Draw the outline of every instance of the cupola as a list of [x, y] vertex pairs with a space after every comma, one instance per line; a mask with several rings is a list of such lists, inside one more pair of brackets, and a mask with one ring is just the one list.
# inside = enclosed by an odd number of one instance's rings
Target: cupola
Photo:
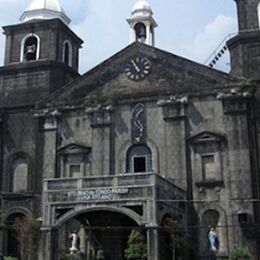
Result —
[[149, 45], [154, 46], [155, 42], [154, 32], [154, 28], [157, 27], [157, 24], [153, 17], [153, 13], [152, 9], [150, 5], [147, 1], [143, 0], [139, 0], [134, 6], [132, 10], [132, 14], [130, 18], [127, 19], [128, 22], [130, 26], [130, 41], [131, 43], [136, 41], [144, 43]]
[[37, 20], [44, 20], [55, 19], [57, 18], [61, 20], [64, 24], [68, 25], [70, 22], [70, 20], [61, 6], [59, 0], [33, 0], [26, 10], [25, 10], [20, 19], [20, 22], [23, 23], [32, 21]]

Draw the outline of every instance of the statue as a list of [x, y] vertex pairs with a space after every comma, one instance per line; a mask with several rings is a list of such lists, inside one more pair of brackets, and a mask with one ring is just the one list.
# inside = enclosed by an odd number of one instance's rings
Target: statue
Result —
[[70, 234], [70, 237], [72, 240], [71, 248], [69, 249], [71, 254], [72, 254], [78, 251], [77, 245], [78, 237], [78, 233], [77, 235], [76, 231], [72, 231], [74, 232]]
[[80, 240], [80, 244], [79, 248], [81, 253], [85, 254], [86, 252], [86, 241], [88, 238], [84, 225], [81, 224], [80, 227], [78, 234], [79, 240]]
[[219, 240], [214, 228], [212, 228], [211, 226], [210, 231], [208, 235], [208, 238], [210, 246], [210, 250], [215, 253], [217, 253], [217, 252], [219, 248]]

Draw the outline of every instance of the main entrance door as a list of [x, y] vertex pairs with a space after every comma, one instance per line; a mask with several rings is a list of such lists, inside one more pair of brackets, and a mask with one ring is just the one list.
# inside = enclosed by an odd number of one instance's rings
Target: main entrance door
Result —
[[[119, 213], [101, 210], [102, 211], [95, 211], [86, 213], [82, 213], [70, 219], [66, 222], [56, 231], [55, 242], [55, 259], [63, 259], [68, 254], [73, 253], [73, 250], [90, 257], [96, 257], [99, 251], [103, 251], [106, 260], [124, 260], [124, 250], [126, 249], [128, 237], [133, 229], [138, 228], [137, 223], [127, 216], [123, 214]], [[72, 248], [76, 246], [76, 250]]]

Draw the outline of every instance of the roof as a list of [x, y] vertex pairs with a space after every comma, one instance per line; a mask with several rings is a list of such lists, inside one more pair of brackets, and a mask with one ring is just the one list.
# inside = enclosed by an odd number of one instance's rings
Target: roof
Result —
[[65, 24], [69, 24], [70, 20], [61, 6], [59, 0], [33, 0], [29, 6], [27, 8], [22, 15], [20, 19], [21, 22], [28, 22], [34, 20], [38, 20], [53, 19], [58, 18], [64, 22]]

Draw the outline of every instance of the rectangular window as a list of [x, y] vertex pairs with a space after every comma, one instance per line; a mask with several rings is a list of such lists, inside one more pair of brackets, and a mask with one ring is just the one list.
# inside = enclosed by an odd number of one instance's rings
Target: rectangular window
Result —
[[214, 155], [202, 155], [201, 159], [202, 163], [202, 176], [203, 180], [212, 180], [217, 179], [216, 172], [216, 167], [215, 162]]
[[142, 172], [146, 172], [146, 157], [134, 157], [134, 171], [135, 173]]
[[69, 165], [69, 176], [72, 178], [76, 178], [81, 176], [81, 166], [79, 165]]

